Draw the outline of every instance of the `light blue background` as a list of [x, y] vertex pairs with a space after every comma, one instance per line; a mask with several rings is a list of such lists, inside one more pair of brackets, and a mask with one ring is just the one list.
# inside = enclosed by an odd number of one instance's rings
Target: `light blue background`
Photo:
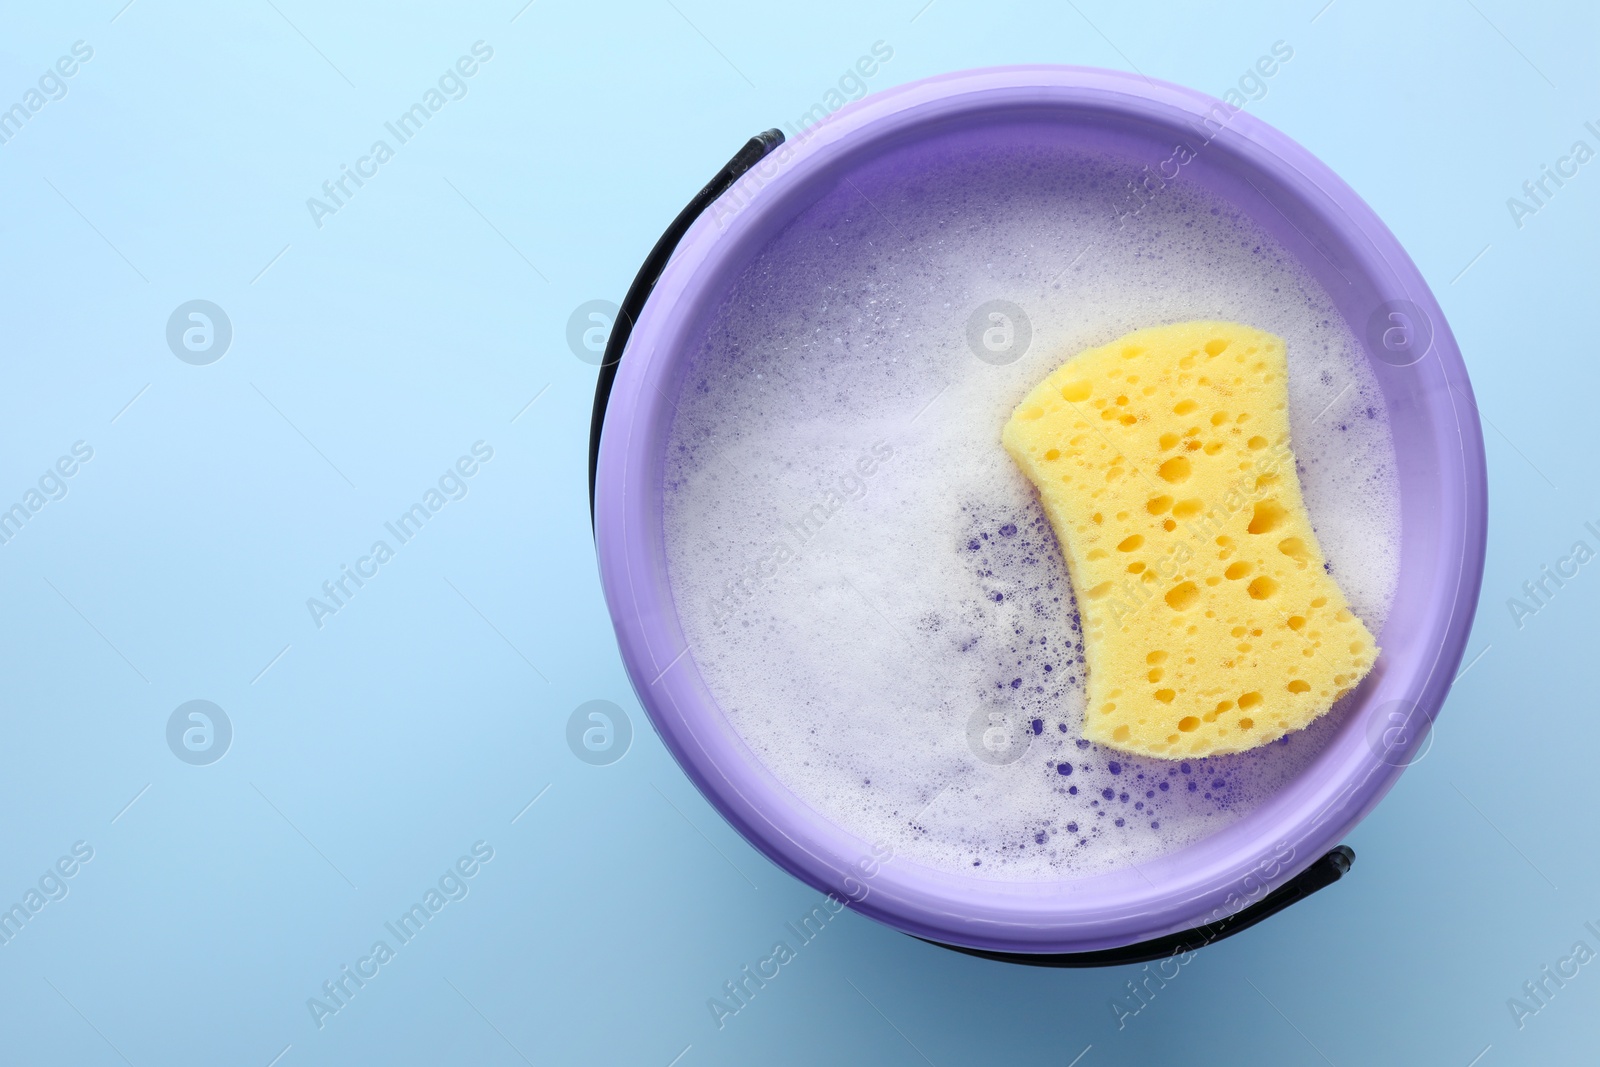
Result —
[[[1519, 230], [1505, 202], [1600, 120], [1593, 9], [1477, 0], [1204, 5], [861, 2], [777, 6], [677, 0], [602, 6], [561, 1], [374, 5], [73, 2], [6, 6], [0, 38], [0, 107], [82, 39], [95, 55], [0, 152], [1, 505], [9, 505], [80, 438], [95, 455], [0, 553], [4, 742], [0, 746], [0, 905], [17, 899], [79, 839], [95, 856], [0, 954], [0, 1062], [27, 1064], [675, 1063], [1132, 1064], [1562, 1064], [1595, 1062], [1600, 963], [1587, 966], [1519, 1031], [1505, 1002], [1600, 923], [1594, 649], [1600, 563], [1591, 563], [1519, 630], [1505, 602], [1596, 524], [1594, 301], [1600, 162], [1590, 164]], [[1415, 258], [1451, 319], [1483, 405], [1493, 503], [1483, 601], [1468, 656], [1481, 654], [1447, 702], [1432, 750], [1349, 840], [1359, 857], [1351, 877], [1263, 926], [1206, 950], [1120, 1031], [1109, 1003], [1138, 968], [1053, 973], [962, 958], [846, 913], [720, 1031], [705, 1003], [816, 900], [731, 832], [683, 778], [645, 721], [622, 673], [596, 579], [586, 511], [585, 459], [594, 370], [566, 347], [567, 316], [584, 300], [619, 297], [664, 224], [748, 135], [801, 116], [879, 39], [894, 48], [873, 89], [963, 67], [1031, 61], [1131, 68], [1220, 95], [1279, 39], [1295, 52], [1251, 110], [1312, 149], [1369, 201]], [[495, 457], [340, 613], [317, 630], [304, 603], [479, 439]], [[479, 839], [495, 858], [320, 1031], [305, 1004]], [[304, 204], [479, 39], [494, 58], [320, 230]], [[568, 714], [591, 698], [619, 702], [636, 726], [633, 750], [611, 767], [580, 763], [564, 741]], [[199, 768], [175, 759], [163, 732], [174, 707], [199, 697], [224, 707], [236, 732], [225, 759]], [[234, 324], [232, 348], [210, 367], [179, 362], [163, 340], [168, 314], [196, 297], [219, 303]]]

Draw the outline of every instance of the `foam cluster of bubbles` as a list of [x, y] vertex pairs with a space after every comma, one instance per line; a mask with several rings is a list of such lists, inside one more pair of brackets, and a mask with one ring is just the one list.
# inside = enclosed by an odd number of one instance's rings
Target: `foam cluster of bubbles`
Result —
[[[1216, 832], [1260, 804], [1307, 766], [1340, 723], [1340, 708], [1306, 729], [1253, 752], [1180, 762], [1130, 757], [1083, 740], [1084, 642], [1064, 559], [1031, 488], [998, 443], [1012, 407], [1040, 378], [1076, 353], [1142, 327], [1190, 319], [1237, 320], [1287, 340], [1292, 437], [1305, 498], [1332, 573], [1369, 629], [1379, 634], [1398, 578], [1399, 490], [1385, 404], [1359, 345], [1318, 283], [1235, 207], [1185, 182], [1169, 184], [1130, 215], [1127, 188], [1144, 162], [1027, 146], [1003, 155], [953, 139], [940, 147], [858, 169], [812, 205], [744, 270], [684, 367], [666, 459], [665, 545], [675, 602], [694, 662], [733, 729], [780, 782], [829, 820], [918, 864], [999, 879], [1067, 879], [1143, 862]], [[1014, 363], [977, 358], [967, 336], [973, 310], [998, 299], [1023, 309], [1032, 336]]]

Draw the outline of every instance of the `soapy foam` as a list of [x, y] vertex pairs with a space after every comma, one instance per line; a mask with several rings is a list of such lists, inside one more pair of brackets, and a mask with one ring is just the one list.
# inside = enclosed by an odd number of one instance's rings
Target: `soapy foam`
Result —
[[[1256, 807], [1308, 764], [1343, 718], [1339, 710], [1261, 750], [1181, 762], [1131, 757], [1083, 741], [1084, 643], [1064, 559], [1032, 490], [998, 442], [1012, 406], [1040, 379], [1070, 356], [1144, 326], [1193, 319], [1238, 320], [1282, 336], [1288, 344], [1292, 444], [1308, 509], [1334, 576], [1358, 616], [1378, 634], [1398, 580], [1399, 491], [1385, 404], [1358, 344], [1319, 285], [1266, 233], [1192, 184], [1173, 183], [1123, 221], [1125, 190], [1140, 162], [1021, 148], [1008, 158], [952, 146], [912, 171], [861, 167], [768, 246], [742, 275], [683, 377], [666, 459], [665, 543], [675, 603], [697, 667], [735, 730], [779, 781], [834, 823], [924, 865], [993, 878], [1065, 879], [1139, 863], [1214, 833]], [[966, 334], [972, 309], [997, 298], [1023, 308], [1033, 333], [1025, 355], [1005, 366], [976, 359]]]

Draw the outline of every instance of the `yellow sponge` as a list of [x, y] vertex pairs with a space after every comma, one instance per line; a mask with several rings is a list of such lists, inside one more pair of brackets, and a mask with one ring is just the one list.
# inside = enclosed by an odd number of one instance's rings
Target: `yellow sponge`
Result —
[[1086, 635], [1086, 738], [1132, 753], [1168, 759], [1254, 749], [1312, 722], [1366, 674], [1379, 654], [1373, 638], [1329, 577], [1303, 502], [1289, 441], [1286, 349], [1282, 339], [1236, 322], [1191, 322], [1136, 331], [1106, 346], [1084, 352], [1053, 372], [1019, 404], [1001, 433], [1004, 446], [1034, 485], [1066, 555]]

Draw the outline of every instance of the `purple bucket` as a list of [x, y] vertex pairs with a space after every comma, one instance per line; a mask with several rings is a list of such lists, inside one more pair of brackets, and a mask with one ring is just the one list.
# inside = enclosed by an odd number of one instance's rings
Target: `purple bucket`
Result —
[[[597, 548], [603, 587], [629, 677], [664, 743], [713, 806], [757, 849], [800, 880], [903, 932], [956, 947], [1004, 955], [1095, 954], [1174, 937], [1274, 899], [1320, 864], [1416, 758], [1462, 658], [1482, 580], [1487, 508], [1481, 428], [1461, 355], [1433, 295], [1396, 239], [1354, 192], [1304, 149], [1264, 123], [1200, 93], [1123, 73], [1037, 65], [955, 73], [889, 90], [853, 104], [769, 156], [695, 219], [675, 247], [665, 240], [652, 258], [666, 263], [627, 340], [625, 359], [604, 369], [597, 413], [604, 421], [593, 481]], [[664, 455], [678, 389], [700, 337], [743, 267], [827, 188], [885, 154], [958, 133], [970, 138], [1019, 136], [1158, 162], [1179, 142], [1206, 141], [1182, 176], [1235, 205], [1280, 242], [1323, 287], [1365, 348], [1390, 413], [1401, 492], [1400, 578], [1374, 670], [1352, 696], [1338, 731], [1303, 772], [1249, 814], [1207, 838], [1139, 866], [1068, 881], [1000, 881], [930, 869], [901, 858], [882, 863], [873, 847], [807, 807], [766, 769], [731, 727], [702, 678], [679, 623], [668, 577], [663, 522]]]

